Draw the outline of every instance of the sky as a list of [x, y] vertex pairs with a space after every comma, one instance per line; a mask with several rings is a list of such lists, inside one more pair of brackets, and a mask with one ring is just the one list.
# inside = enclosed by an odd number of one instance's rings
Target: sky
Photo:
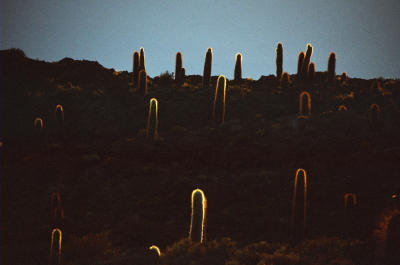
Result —
[[197, 74], [202, 75], [204, 64], [204, 56], [208, 47], [213, 47], [213, 58], [212, 75], [226, 75], [230, 80], [233, 76], [236, 52], [242, 53], [242, 76], [257, 79], [262, 75], [276, 74], [276, 46], [279, 41], [283, 44], [283, 71], [293, 74], [297, 72], [297, 56], [300, 51], [305, 51], [307, 43], [312, 43], [314, 51], [311, 61], [315, 63], [317, 71], [326, 71], [329, 53], [335, 51], [337, 60], [336, 67], [337, 75], [345, 71], [351, 77], [371, 79], [377, 77], [400, 78], [400, 0], [196, 0], [34, 0], [0, 0], [0, 49], [21, 48], [28, 57], [47, 61], [58, 61], [65, 57], [97, 61], [105, 67], [120, 70], [132, 71], [132, 53], [144, 46], [147, 72], [152, 78], [166, 71], [173, 72], [175, 68], [175, 55], [178, 50], [183, 54], [183, 65], [188, 75]]

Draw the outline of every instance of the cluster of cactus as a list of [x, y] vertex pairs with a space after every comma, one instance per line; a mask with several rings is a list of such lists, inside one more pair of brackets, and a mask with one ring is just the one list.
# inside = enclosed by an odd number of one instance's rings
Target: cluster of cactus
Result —
[[137, 87], [142, 94], [147, 94], [147, 75], [145, 65], [145, 54], [144, 49], [145, 48], [141, 47], [140, 52], [136, 51], [134, 51], [133, 56], [133, 67], [132, 80], [133, 84]]

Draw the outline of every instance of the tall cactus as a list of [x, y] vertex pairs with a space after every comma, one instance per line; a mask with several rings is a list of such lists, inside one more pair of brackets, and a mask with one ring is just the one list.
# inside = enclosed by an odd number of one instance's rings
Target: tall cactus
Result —
[[332, 81], [335, 80], [336, 74], [335, 70], [336, 64], [336, 54], [333, 52], [331, 52], [329, 56], [328, 65], [328, 81]]
[[197, 189], [192, 192], [191, 201], [191, 223], [190, 227], [189, 238], [191, 241], [203, 243], [205, 232], [206, 210], [207, 207], [206, 198], [203, 191], [201, 189]]
[[207, 89], [209, 87], [211, 79], [212, 61], [212, 48], [208, 48], [205, 57], [205, 61], [203, 73], [203, 88]]
[[315, 78], [315, 65], [312, 61], [309, 65], [308, 70], [308, 80], [311, 82], [313, 82]]
[[133, 56], [133, 64], [132, 81], [135, 86], [138, 82], [139, 66], [139, 58], [140, 56], [138, 51], [134, 51]]
[[312, 57], [313, 49], [312, 45], [309, 42], [307, 45], [307, 48], [303, 64], [302, 68], [302, 72], [306, 78], [308, 75], [308, 69], [311, 58]]
[[282, 74], [283, 70], [283, 48], [282, 43], [278, 43], [276, 50], [276, 74], [278, 79], [281, 79]]
[[236, 81], [240, 81], [242, 78], [242, 55], [241, 53], [237, 53], [235, 56], [235, 63], [234, 76], [234, 80]]
[[139, 73], [142, 70], [146, 70], [145, 63], [145, 54], [144, 49], [142, 46], [140, 49], [139, 64]]
[[181, 52], [177, 52], [176, 55], [175, 73], [175, 80], [177, 84], [179, 84], [181, 80], [181, 76], [182, 62], [182, 56]]
[[138, 85], [138, 89], [141, 94], [147, 95], [148, 90], [147, 83], [147, 74], [145, 70], [140, 70], [139, 72]]
[[302, 50], [298, 55], [298, 60], [297, 73], [297, 77], [300, 78], [302, 77], [302, 67], [304, 62], [305, 54]]

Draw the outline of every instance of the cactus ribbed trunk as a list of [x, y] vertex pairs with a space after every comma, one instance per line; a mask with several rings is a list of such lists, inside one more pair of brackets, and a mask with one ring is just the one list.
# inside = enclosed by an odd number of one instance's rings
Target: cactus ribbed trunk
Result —
[[276, 74], [278, 79], [281, 79], [282, 74], [283, 70], [283, 48], [282, 43], [278, 43], [276, 50]]

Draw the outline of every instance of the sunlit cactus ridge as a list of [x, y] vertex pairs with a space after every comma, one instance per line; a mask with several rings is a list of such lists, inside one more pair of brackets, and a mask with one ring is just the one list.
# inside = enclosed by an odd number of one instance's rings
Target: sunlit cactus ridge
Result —
[[203, 242], [205, 233], [205, 224], [207, 203], [206, 202], [206, 198], [203, 191], [201, 189], [197, 189], [192, 192], [191, 201], [191, 222], [190, 226], [189, 239], [194, 242]]

